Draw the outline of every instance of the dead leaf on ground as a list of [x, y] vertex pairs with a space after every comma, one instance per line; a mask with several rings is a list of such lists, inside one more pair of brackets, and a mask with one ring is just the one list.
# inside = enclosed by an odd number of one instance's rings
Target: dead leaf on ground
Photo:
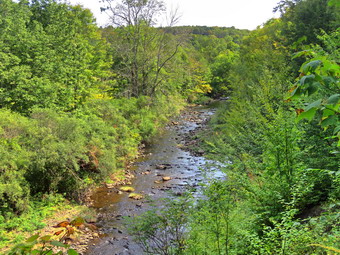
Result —
[[56, 228], [60, 228], [63, 227], [64, 228], [68, 226], [69, 224], [70, 226], [70, 222], [66, 221], [64, 221], [59, 223], [55, 226], [52, 227]]
[[53, 234], [57, 236], [64, 232], [64, 230], [61, 230], [56, 232]]

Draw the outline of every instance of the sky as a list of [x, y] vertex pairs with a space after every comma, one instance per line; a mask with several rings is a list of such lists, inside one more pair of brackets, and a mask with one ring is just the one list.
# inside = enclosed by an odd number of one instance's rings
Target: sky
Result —
[[[163, 0], [167, 6], [167, 10], [178, 7], [181, 17], [179, 21], [176, 25], [197, 25], [229, 27], [233, 26], [240, 29], [248, 29], [252, 30], [261, 25], [272, 17], [278, 16], [278, 14], [273, 14], [273, 9], [280, 0]], [[99, 26], [105, 26], [109, 22], [107, 14], [100, 12], [100, 7], [104, 5], [98, 1], [100, 0], [67, 0], [72, 4], [79, 4], [86, 8], [90, 9], [93, 13]]]

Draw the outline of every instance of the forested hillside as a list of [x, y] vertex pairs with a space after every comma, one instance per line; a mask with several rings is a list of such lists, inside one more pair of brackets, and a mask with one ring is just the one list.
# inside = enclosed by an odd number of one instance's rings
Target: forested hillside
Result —
[[188, 250], [193, 254], [339, 254], [339, 165], [340, 161], [339, 148], [340, 129], [339, 112], [340, 89], [339, 82], [339, 4], [331, 1], [306, 0], [308, 1], [281, 1], [279, 6], [282, 12], [280, 19], [270, 20], [262, 27], [250, 33], [242, 42], [237, 58], [229, 71], [231, 98], [219, 111], [217, 115], [212, 121], [211, 133], [203, 138], [206, 150], [210, 151], [212, 158], [226, 163], [227, 180], [223, 182], [213, 182], [206, 190], [207, 200], [201, 201], [196, 210], [189, 239], [194, 243], [189, 245]]
[[[226, 86], [221, 94], [230, 96], [229, 100], [222, 105], [210, 123], [210, 132], [201, 134], [202, 146], [211, 158], [225, 164], [226, 179], [222, 181], [215, 180], [204, 188], [205, 198], [198, 201], [186, 197], [176, 203], [170, 202], [157, 219], [157, 209], [153, 212], [136, 218], [129, 223], [132, 232], [141, 244], [150, 243], [148, 250], [157, 254], [165, 251], [172, 254], [339, 254], [339, 247], [339, 164], [340, 160], [339, 151], [340, 126], [339, 115], [340, 98], [339, 75], [339, 5], [338, 1], [316, 0], [280, 1], [275, 9], [282, 13], [280, 18], [271, 20], [242, 38], [240, 46], [225, 55], [214, 56], [210, 70], [213, 74], [215, 67], [223, 67], [225, 76], [217, 75], [212, 77], [212, 84], [221, 77], [225, 78], [221, 84], [217, 84], [217, 91]], [[173, 242], [172, 246], [158, 246], [159, 227], [169, 232], [168, 238]], [[204, 58], [209, 61], [209, 55]]]
[[[90, 11], [79, 6], [73, 6], [53, 0], [22, 1], [0, 0], [0, 198], [0, 242], [2, 246], [10, 242], [24, 239], [16, 231], [33, 231], [44, 225], [40, 222], [63, 197], [80, 203], [89, 188], [115, 176], [121, 176], [127, 164], [137, 156], [140, 144], [148, 142], [170, 117], [178, 114], [187, 101], [191, 102], [200, 99], [204, 94], [212, 91], [213, 83], [212, 65], [216, 56], [237, 49], [242, 36], [248, 32], [234, 29], [209, 28], [209, 37], [202, 35], [191, 36], [194, 32], [186, 30], [177, 34], [168, 32], [166, 28], [153, 28], [153, 15], [131, 23], [126, 23], [122, 20], [113, 20], [111, 27], [98, 28]], [[139, 9], [147, 16], [150, 7], [155, 13], [162, 14], [164, 6], [136, 6], [130, 7]], [[225, 76], [220, 67], [221, 77]]]
[[[235, 28], [174, 26], [177, 17], [172, 17], [169, 27], [155, 27], [156, 18], [166, 12], [163, 1], [123, 1], [122, 5], [112, 5], [106, 10], [112, 17], [112, 26], [98, 28], [90, 10], [52, 0], [0, 0], [0, 248], [12, 242], [22, 241], [24, 237], [15, 231], [33, 231], [42, 227], [42, 219], [50, 214], [50, 209], [66, 199], [81, 203], [88, 189], [123, 173], [127, 164], [138, 156], [139, 146], [146, 143], [175, 115], [189, 103], [202, 103], [213, 98], [228, 97], [210, 123], [209, 133], [201, 134], [202, 147], [210, 158], [223, 163], [227, 178], [204, 187], [205, 199], [193, 203], [189, 198], [170, 206], [166, 217], [174, 217], [174, 226], [180, 222], [185, 224], [183, 239], [164, 249], [171, 254], [339, 254], [339, 199], [340, 125], [339, 44], [340, 6], [337, 0], [281, 0], [275, 9], [282, 14], [280, 18], [270, 20], [253, 31], [241, 30]], [[147, 221], [148, 214], [136, 219], [140, 222]], [[176, 221], [180, 211], [184, 221]], [[177, 210], [184, 202], [186, 210]], [[143, 233], [136, 224], [137, 232]]]

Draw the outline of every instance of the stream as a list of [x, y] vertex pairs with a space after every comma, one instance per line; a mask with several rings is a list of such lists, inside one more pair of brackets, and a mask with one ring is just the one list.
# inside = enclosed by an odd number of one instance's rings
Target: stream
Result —
[[[135, 176], [132, 180], [130, 185], [135, 189], [135, 193], [141, 194], [148, 199], [136, 200], [129, 198], [129, 193], [123, 192], [117, 192], [117, 190], [104, 187], [99, 188], [92, 196], [93, 206], [97, 211], [98, 215], [97, 225], [100, 229], [101, 233], [100, 238], [92, 241], [86, 254], [135, 255], [143, 254], [141, 249], [126, 232], [123, 225], [122, 220], [124, 216], [131, 216], [139, 214], [148, 209], [148, 200], [158, 201], [164, 198], [170, 198], [178, 196], [189, 190], [198, 196], [200, 192], [200, 183], [206, 182], [212, 178], [224, 178], [224, 174], [216, 168], [207, 166], [214, 164], [202, 156], [203, 152], [194, 153], [189, 151], [186, 147], [195, 142], [194, 134], [199, 130], [204, 129], [206, 122], [215, 112], [215, 108], [210, 107], [193, 107], [188, 109], [178, 118], [170, 123], [160, 135], [154, 138], [154, 140], [146, 150], [145, 155], [137, 160], [133, 166], [132, 171]], [[163, 177], [171, 177], [171, 180], [163, 181]]]

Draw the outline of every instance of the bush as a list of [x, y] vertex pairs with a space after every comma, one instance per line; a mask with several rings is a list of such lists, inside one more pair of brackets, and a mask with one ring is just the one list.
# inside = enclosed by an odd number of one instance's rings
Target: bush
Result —
[[9, 213], [13, 213], [14, 212], [19, 213], [27, 209], [29, 197], [29, 188], [28, 183], [24, 177], [30, 160], [31, 152], [26, 149], [23, 145], [31, 127], [31, 124], [28, 119], [12, 112], [2, 109], [0, 111], [0, 191], [0, 215], [5, 216]]
[[42, 193], [49, 193], [58, 192], [70, 194], [75, 193], [81, 183], [80, 178], [80, 168], [78, 162], [81, 160], [88, 160], [86, 157], [86, 143], [84, 133], [84, 129], [79, 120], [66, 114], [57, 113], [49, 109], [40, 109], [32, 111], [31, 120], [35, 125], [30, 134], [28, 141], [23, 145], [32, 152], [31, 159], [25, 176], [29, 183], [33, 194]]
[[186, 242], [186, 233], [187, 219], [189, 215], [189, 210], [191, 203], [187, 198], [176, 200], [167, 200], [162, 204], [160, 209], [154, 208], [142, 214], [142, 215], [131, 218], [125, 218], [125, 224], [129, 233], [134, 236], [136, 242], [140, 244], [144, 252], [148, 254], [184, 254]]

